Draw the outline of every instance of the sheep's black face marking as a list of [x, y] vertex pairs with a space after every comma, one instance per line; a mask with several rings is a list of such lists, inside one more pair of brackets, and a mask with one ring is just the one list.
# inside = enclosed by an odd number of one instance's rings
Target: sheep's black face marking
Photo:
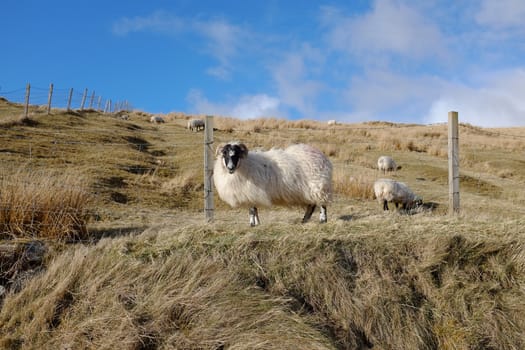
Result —
[[228, 170], [231, 175], [238, 168], [241, 158], [245, 157], [246, 148], [241, 145], [233, 144], [228, 144], [223, 147], [222, 152], [222, 156], [224, 165]]

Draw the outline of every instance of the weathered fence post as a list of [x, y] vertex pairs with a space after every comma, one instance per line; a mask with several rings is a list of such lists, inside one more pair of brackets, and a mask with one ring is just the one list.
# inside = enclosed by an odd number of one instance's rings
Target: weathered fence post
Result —
[[73, 92], [73, 88], [71, 88], [70, 91], [68, 99], [67, 107], [67, 111], [70, 111], [71, 104]]
[[95, 91], [93, 91], [91, 96], [89, 106], [88, 108], [91, 109], [93, 108], [93, 106], [95, 95]]
[[52, 98], [53, 90], [53, 83], [51, 83], [50, 86], [48, 97], [47, 116], [48, 114], [49, 116], [51, 109]]
[[101, 111], [101, 106], [102, 98], [100, 95], [98, 98], [97, 106], [97, 110], [100, 111]]
[[207, 222], [213, 221], [214, 213], [213, 186], [212, 178], [213, 174], [213, 161], [214, 157], [213, 146], [213, 116], [205, 116], [204, 149], [204, 186], [205, 208], [205, 218]]
[[30, 84], [28, 83], [26, 87], [25, 102], [24, 110], [24, 114], [25, 118], [28, 118], [29, 108], [30, 90]]
[[449, 174], [449, 214], [453, 215], [458, 214], [460, 209], [459, 190], [459, 150], [458, 127], [458, 112], [452, 111], [448, 113], [448, 152]]
[[81, 110], [85, 109], [84, 108], [86, 98], [87, 96], [88, 91], [87, 87], [84, 91], [81, 102], [80, 109]]

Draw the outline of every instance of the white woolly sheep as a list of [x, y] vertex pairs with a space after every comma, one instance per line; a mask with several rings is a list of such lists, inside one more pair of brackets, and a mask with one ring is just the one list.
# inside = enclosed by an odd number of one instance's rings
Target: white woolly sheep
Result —
[[402, 209], [406, 210], [411, 209], [418, 205], [422, 204], [421, 198], [415, 195], [409, 187], [404, 183], [389, 179], [378, 179], [374, 184], [374, 193], [379, 203], [383, 203], [383, 210], [389, 210], [388, 206], [388, 202], [394, 203], [397, 209], [399, 204], [402, 204]]
[[205, 123], [203, 120], [199, 119], [190, 119], [187, 124], [187, 128], [192, 131], [197, 131], [206, 129], [205, 128]]
[[336, 120], [328, 120], [327, 124], [330, 125], [336, 125], [337, 124]]
[[394, 171], [398, 169], [396, 162], [394, 161], [392, 157], [388, 156], [380, 156], [377, 162], [378, 169], [382, 171], [385, 173], [388, 171]]
[[164, 123], [165, 121], [162, 117], [157, 115], [153, 115], [152, 117], [151, 115], [150, 122], [153, 123], [157, 124], [161, 123]]
[[216, 153], [217, 157], [214, 167], [214, 183], [220, 198], [232, 207], [249, 207], [250, 225], [254, 226], [260, 224], [257, 207], [270, 207], [274, 205], [289, 206], [302, 206], [307, 208], [301, 222], [306, 223], [311, 217], [317, 205], [320, 205], [320, 222], [327, 222], [327, 205], [332, 199], [332, 165], [329, 159], [319, 150], [309, 145], [303, 144], [290, 145], [286, 150], [273, 148], [267, 151], [248, 151], [247, 147], [239, 142], [231, 142], [217, 148]]

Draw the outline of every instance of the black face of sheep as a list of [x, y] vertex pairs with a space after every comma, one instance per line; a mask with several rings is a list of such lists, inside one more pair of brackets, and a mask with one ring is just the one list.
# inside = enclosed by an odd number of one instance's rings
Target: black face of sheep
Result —
[[226, 144], [222, 149], [222, 158], [225, 166], [230, 174], [233, 174], [236, 169], [237, 169], [242, 158], [244, 158], [248, 152], [245, 145], [241, 144]]

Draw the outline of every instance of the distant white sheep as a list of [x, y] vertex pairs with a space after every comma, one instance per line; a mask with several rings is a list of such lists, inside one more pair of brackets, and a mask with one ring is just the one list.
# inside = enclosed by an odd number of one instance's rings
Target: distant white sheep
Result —
[[337, 124], [336, 120], [328, 120], [327, 124], [330, 125], [336, 125]]
[[206, 129], [205, 128], [205, 123], [203, 120], [199, 119], [190, 119], [187, 124], [187, 128], [192, 131], [197, 131]]
[[165, 121], [163, 117], [156, 115], [152, 115], [150, 119], [150, 123], [154, 123], [157, 124], [164, 123]]
[[383, 203], [383, 210], [389, 210], [388, 206], [388, 202], [394, 203], [397, 209], [399, 204], [402, 204], [402, 209], [406, 210], [411, 209], [418, 205], [422, 205], [422, 201], [420, 197], [415, 195], [409, 187], [404, 183], [389, 179], [378, 179], [374, 184], [374, 193], [379, 203]]
[[319, 150], [309, 145], [303, 144], [292, 145], [285, 149], [273, 149], [266, 151], [249, 151], [244, 144], [237, 142], [231, 142], [217, 148], [216, 153], [217, 157], [214, 167], [214, 183], [220, 198], [232, 207], [249, 207], [250, 225], [254, 226], [260, 224], [257, 207], [270, 207], [274, 205], [307, 207], [302, 222], [307, 222], [311, 217], [317, 205], [320, 205], [320, 222], [327, 222], [327, 205], [332, 199], [332, 165], [329, 159]]
[[377, 165], [379, 170], [383, 171], [384, 174], [388, 171], [394, 171], [398, 169], [398, 167], [396, 163], [392, 157], [388, 156], [381, 156], [378, 158]]

